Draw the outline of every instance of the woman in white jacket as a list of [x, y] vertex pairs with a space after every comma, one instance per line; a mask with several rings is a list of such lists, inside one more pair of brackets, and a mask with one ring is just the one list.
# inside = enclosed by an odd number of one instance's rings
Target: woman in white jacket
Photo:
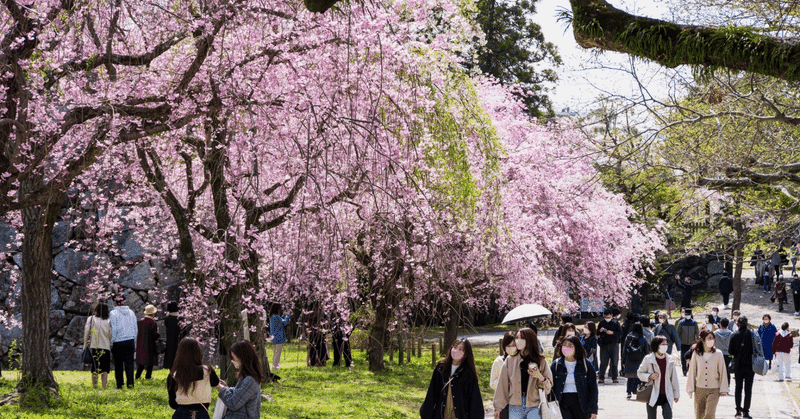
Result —
[[675, 362], [673, 358], [667, 354], [668, 345], [666, 337], [660, 335], [654, 337], [651, 343], [651, 353], [644, 358], [637, 372], [638, 378], [643, 382], [653, 382], [653, 389], [647, 405], [647, 419], [656, 419], [657, 406], [661, 406], [663, 419], [672, 419], [673, 406], [679, 399], [680, 391]]

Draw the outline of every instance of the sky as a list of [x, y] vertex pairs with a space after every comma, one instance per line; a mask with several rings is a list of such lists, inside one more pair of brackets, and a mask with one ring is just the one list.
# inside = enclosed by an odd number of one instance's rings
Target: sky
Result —
[[[598, 57], [597, 52], [580, 47], [574, 39], [572, 27], [555, 19], [560, 9], [569, 8], [569, 0], [537, 0], [536, 5], [537, 13], [532, 19], [541, 26], [546, 40], [555, 44], [564, 64], [555, 70], [560, 78], [557, 87], [549, 94], [557, 112], [566, 107], [581, 113], [586, 112], [598, 96], [612, 94], [626, 95], [637, 94], [639, 89], [638, 85], [628, 73], [618, 69], [631, 69], [631, 59], [628, 55], [611, 52], [603, 52]], [[668, 11], [663, 1], [641, 0], [608, 0], [612, 5], [622, 10], [639, 15], [667, 20]], [[668, 87], [665, 78], [665, 70], [656, 64], [648, 64], [636, 59], [636, 70], [652, 94], [666, 94]], [[597, 69], [601, 62], [608, 69]]]

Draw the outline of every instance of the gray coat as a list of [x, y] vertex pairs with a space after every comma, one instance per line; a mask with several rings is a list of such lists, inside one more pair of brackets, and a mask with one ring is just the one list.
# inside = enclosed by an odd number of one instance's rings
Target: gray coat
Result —
[[729, 350], [729, 345], [731, 337], [734, 332], [727, 328], [714, 331], [715, 340], [715, 344], [716, 348], [720, 350], [723, 355], [730, 355]]

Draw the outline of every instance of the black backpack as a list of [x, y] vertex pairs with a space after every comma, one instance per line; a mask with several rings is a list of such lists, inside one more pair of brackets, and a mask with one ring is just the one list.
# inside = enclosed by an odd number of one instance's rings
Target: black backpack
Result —
[[625, 349], [627, 356], [625, 363], [640, 364], [643, 359], [647, 354], [648, 350], [646, 338], [642, 337], [637, 338], [639, 339], [628, 339]]

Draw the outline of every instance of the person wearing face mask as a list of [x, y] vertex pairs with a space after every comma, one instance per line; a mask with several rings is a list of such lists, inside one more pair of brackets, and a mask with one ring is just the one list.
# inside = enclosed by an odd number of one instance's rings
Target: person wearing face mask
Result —
[[694, 397], [695, 419], [714, 419], [719, 398], [727, 396], [728, 390], [728, 382], [726, 378], [726, 366], [722, 352], [716, 349], [714, 334], [706, 329], [700, 332], [699, 339], [695, 342], [689, 367], [686, 390], [690, 398]]
[[738, 310], [734, 310], [732, 313], [732, 317], [728, 327], [732, 332], [736, 332], [738, 329], [738, 325], [737, 327], [739, 316], [740, 318], [741, 312]]
[[[749, 413], [752, 397], [752, 391], [755, 373], [753, 369], [753, 363], [752, 358], [754, 351], [754, 346], [753, 342], [757, 337], [748, 328], [748, 320], [746, 316], [739, 316], [737, 323], [738, 329], [731, 338], [729, 349], [730, 354], [733, 358], [731, 371], [734, 375], [736, 387], [735, 392], [736, 418], [752, 419]], [[742, 391], [744, 391], [744, 402], [742, 405]]]
[[667, 344], [668, 346], [667, 353], [671, 355], [673, 346], [679, 350], [681, 347], [681, 341], [675, 326], [669, 323], [668, 313], [660, 312], [657, 314], [658, 324], [653, 332], [655, 336], [661, 335], [667, 339]]
[[716, 325], [717, 323], [714, 318], [713, 314], [708, 314], [706, 320], [706, 325], [705, 323], [704, 329], [709, 331], [712, 332], [716, 329]]
[[762, 318], [762, 323], [758, 329], [758, 333], [761, 339], [764, 350], [765, 360], [767, 360], [769, 364], [769, 368], [771, 369], [773, 356], [772, 347], [773, 340], [778, 331], [776, 327], [771, 322], [771, 316], [768, 314], [764, 314]]
[[638, 370], [645, 356], [650, 352], [648, 344], [643, 335], [643, 329], [641, 323], [635, 323], [632, 328], [630, 333], [626, 337], [623, 347], [622, 366], [623, 373], [627, 379], [627, 398], [629, 399], [636, 394], [638, 383], [639, 385], [638, 374]]
[[650, 345], [651, 353], [644, 358], [637, 372], [639, 380], [653, 383], [653, 388], [646, 406], [648, 419], [656, 419], [658, 406], [661, 406], [663, 419], [672, 419], [673, 405], [679, 401], [679, 383], [674, 358], [667, 355], [668, 345], [666, 336], [656, 335]]
[[554, 348], [554, 359], [562, 356], [560, 351], [561, 347], [561, 342], [565, 337], [572, 336], [577, 336], [577, 329], [575, 325], [571, 323], [567, 323], [562, 326], [562, 335], [556, 339], [556, 344]]
[[540, 419], [540, 401], [539, 388], [546, 394], [550, 392], [553, 382], [553, 377], [545, 358], [539, 350], [538, 338], [531, 328], [523, 328], [518, 331], [515, 337], [515, 342], [520, 356], [507, 357], [504, 362], [493, 401], [495, 412], [494, 418], [499, 419], [501, 411], [508, 405], [510, 419]]
[[596, 373], [590, 363], [586, 362], [584, 351], [579, 338], [575, 336], [567, 336], [561, 342], [563, 357], [554, 359], [550, 366], [550, 371], [553, 377], [553, 383], [552, 392], [558, 402], [563, 419], [596, 419], [598, 408], [598, 391]]
[[434, 370], [425, 399], [420, 409], [420, 419], [482, 419], [484, 415], [483, 403], [481, 397], [471, 344], [468, 340], [462, 338], [457, 340], [452, 344], [445, 360], [438, 363]]
[[584, 325], [583, 330], [583, 334], [580, 338], [585, 352], [587, 361], [591, 363], [596, 372], [597, 368], [597, 336], [595, 323], [591, 321], [587, 321]]
[[[720, 328], [713, 332], [716, 343], [716, 347], [723, 355], [724, 361], [726, 366], [730, 363], [731, 359], [729, 351], [730, 341], [733, 333], [729, 328], [729, 320], [724, 317], [719, 321]], [[726, 375], [729, 385], [730, 383], [730, 373], [726, 367]]]
[[561, 323], [555, 333], [552, 342], [552, 346], [555, 348], [558, 344], [559, 340], [564, 336], [565, 326], [573, 323], [573, 319], [571, 315], [566, 314], [561, 316]]
[[775, 354], [778, 372], [778, 381], [791, 380], [791, 364], [790, 353], [793, 346], [793, 338], [791, 334], [788, 330], [789, 326], [788, 322], [784, 322], [774, 338], [772, 346], [772, 350]]
[[[686, 309], [684, 313], [684, 318], [679, 321], [677, 328], [678, 334], [681, 344], [680, 354], [682, 355], [686, 353], [691, 349], [691, 345], [696, 339], [699, 334], [699, 328], [697, 322], [692, 317], [692, 313], [691, 309]], [[684, 376], [686, 376], [688, 372], [688, 364], [685, 357], [681, 355], [681, 364]]]
[[622, 333], [619, 323], [614, 320], [611, 310], [606, 309], [604, 312], [604, 319], [598, 325], [598, 340], [600, 351], [599, 383], [604, 383], [606, 371], [610, 363], [610, 373], [613, 383], [618, 383], [618, 370], [617, 366], [619, 358], [619, 337]]
[[[501, 354], [493, 362], [490, 378], [490, 387], [494, 390], [496, 390], [503, 364], [506, 358], [510, 356], [516, 356], [519, 352], [516, 346], [515, 339], [515, 334], [513, 331], [509, 331], [504, 334], [500, 344]], [[500, 419], [508, 419], [508, 406], [500, 413]]]
[[719, 310], [717, 307], [713, 307], [715, 308], [712, 308], [712, 312], [709, 318], [713, 323], [713, 324], [718, 325], [721, 318], [720, 318], [719, 314]]

